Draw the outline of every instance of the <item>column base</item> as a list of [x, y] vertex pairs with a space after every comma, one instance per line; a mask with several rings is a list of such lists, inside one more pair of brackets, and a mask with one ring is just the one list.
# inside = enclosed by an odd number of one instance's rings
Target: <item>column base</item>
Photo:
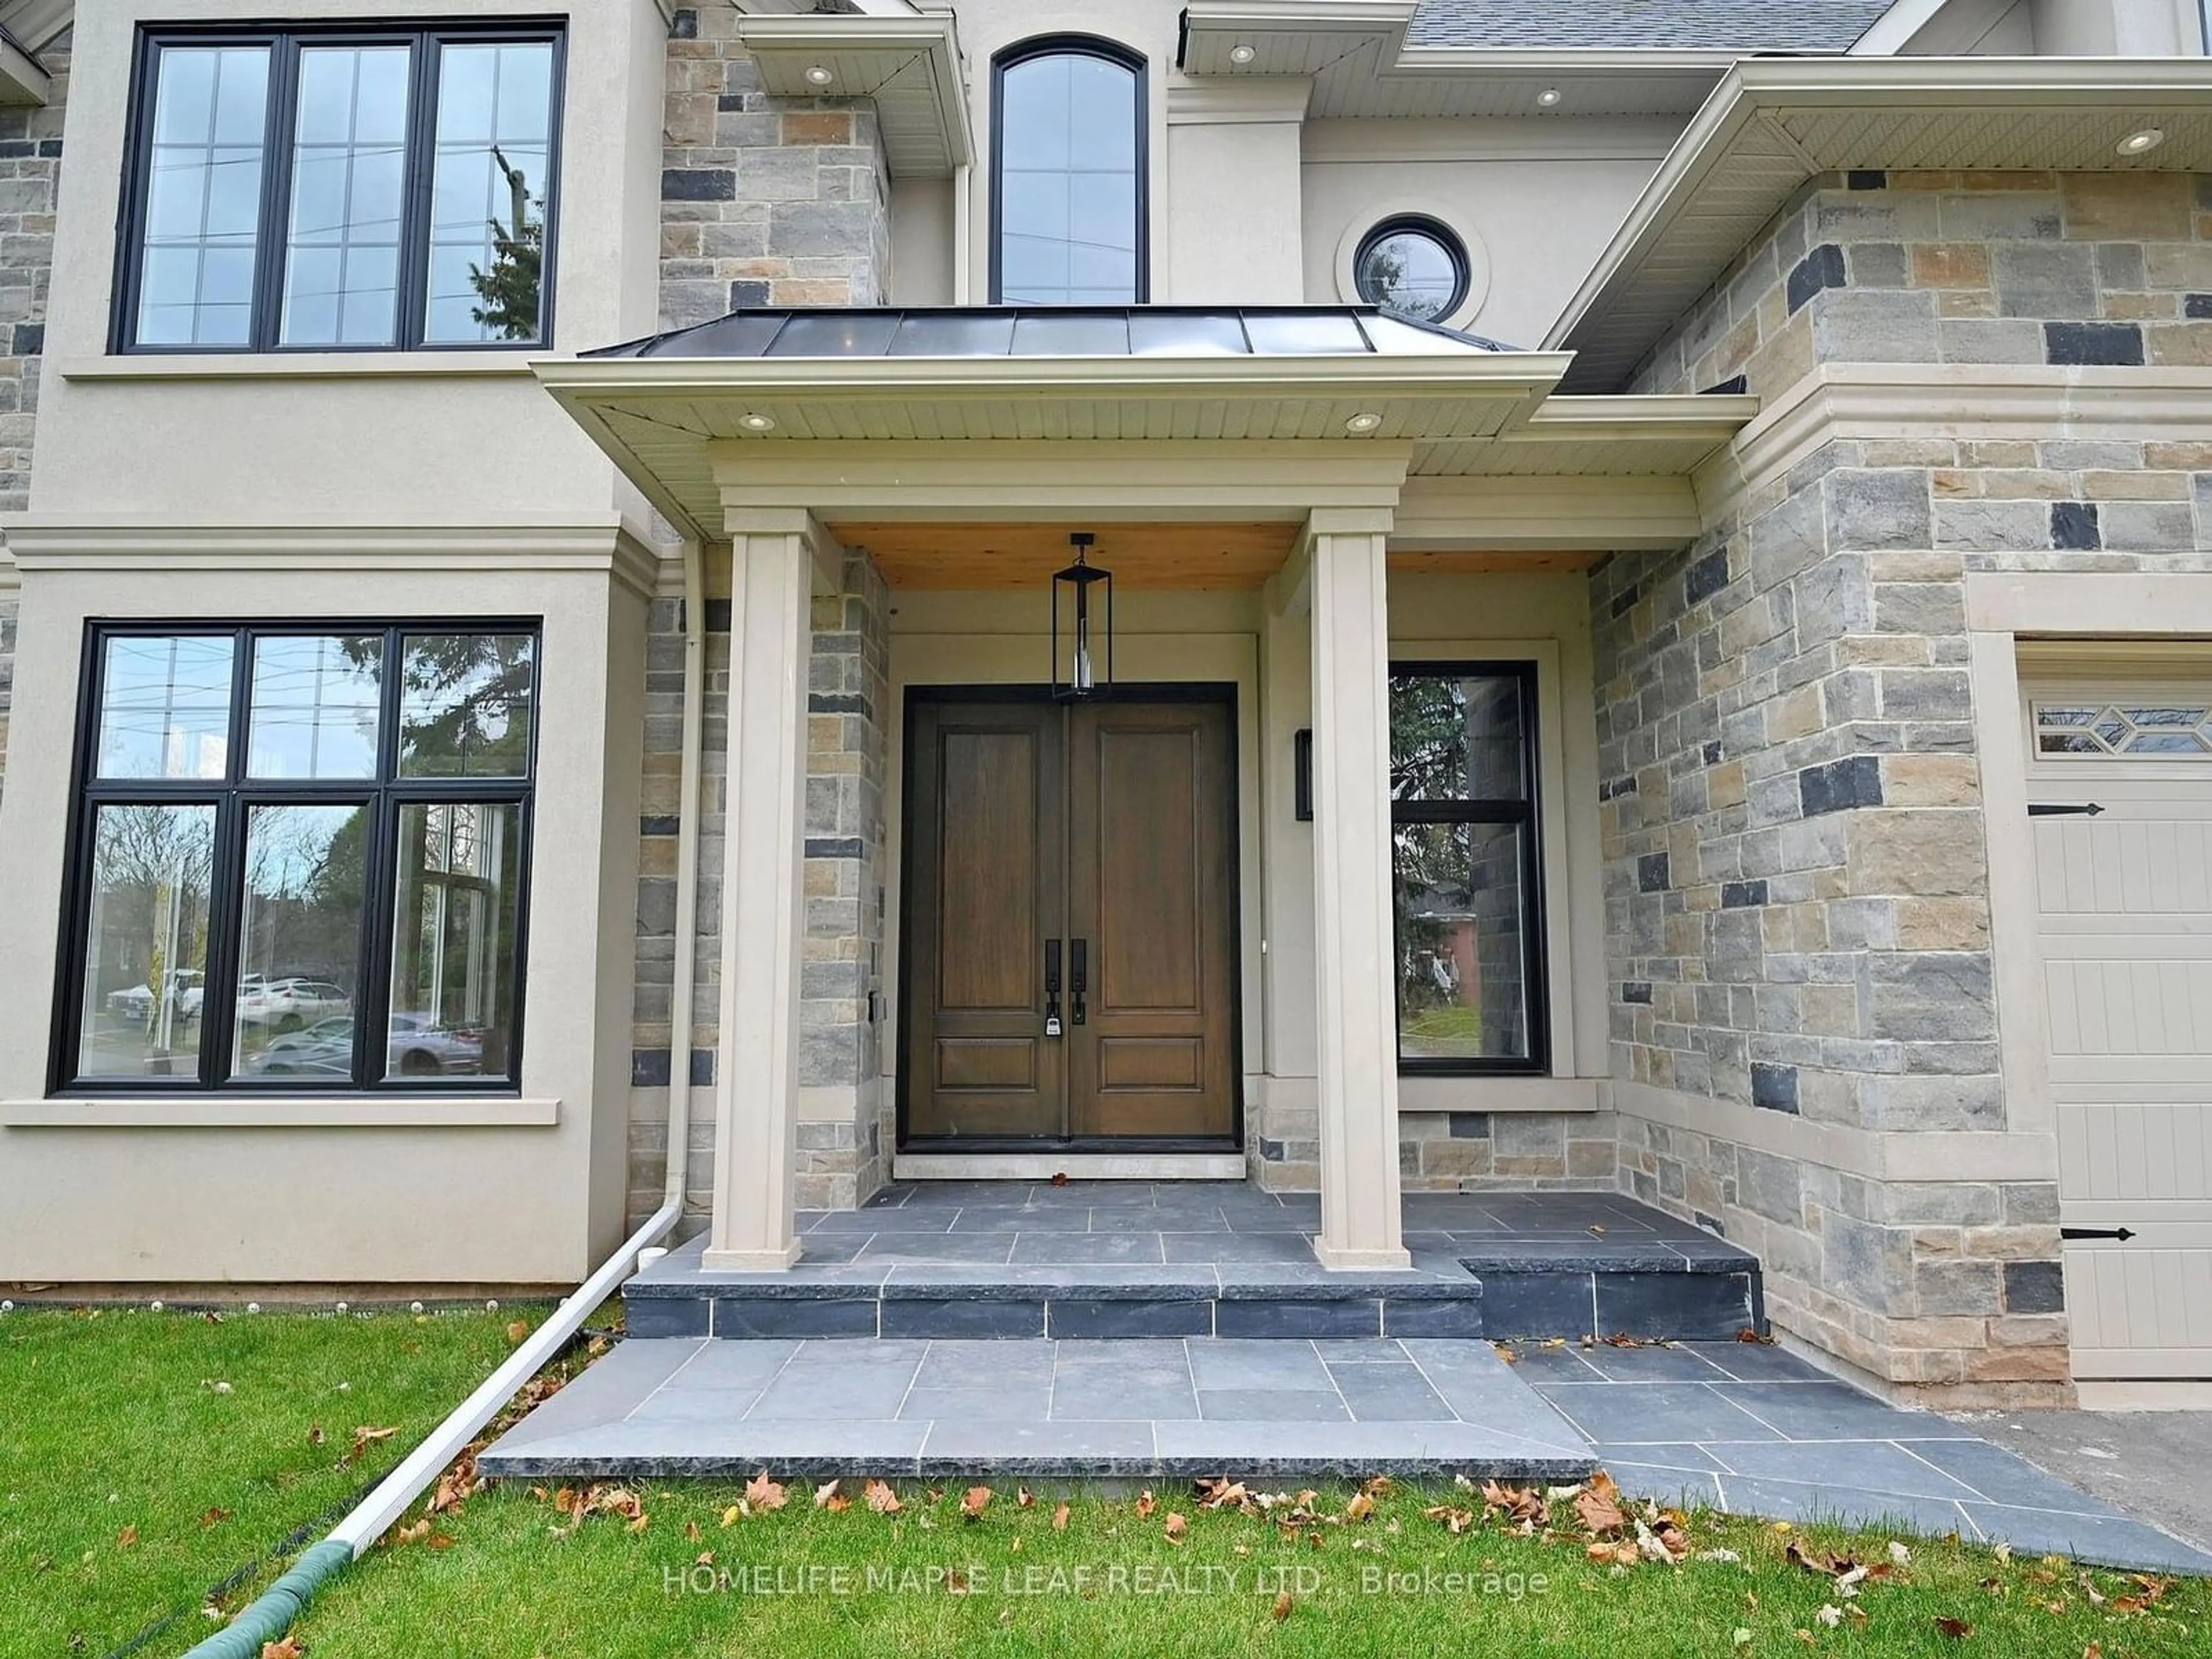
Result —
[[1320, 1265], [1327, 1270], [1343, 1272], [1411, 1269], [1410, 1252], [1403, 1248], [1364, 1248], [1332, 1246], [1316, 1237], [1313, 1246]]
[[717, 1249], [710, 1248], [702, 1253], [702, 1269], [709, 1272], [781, 1272], [793, 1267], [801, 1257], [801, 1247], [797, 1242], [780, 1249]]

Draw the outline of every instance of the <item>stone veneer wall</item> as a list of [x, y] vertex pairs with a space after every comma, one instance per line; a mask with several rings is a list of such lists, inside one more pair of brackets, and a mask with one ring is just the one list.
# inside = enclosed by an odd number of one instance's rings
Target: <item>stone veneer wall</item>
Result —
[[677, 11], [668, 47], [662, 185], [661, 326], [671, 330], [714, 319], [741, 307], [875, 305], [888, 300], [890, 252], [887, 171], [876, 112], [866, 100], [772, 98], [763, 91], [757, 68], [734, 39], [738, 14], [727, 5]]
[[[1983, 826], [1962, 580], [1972, 570], [2212, 570], [2212, 435], [2204, 442], [2083, 441], [2053, 436], [1831, 441], [1678, 556], [1615, 556], [1592, 573], [1615, 1077], [1748, 1111], [1889, 1133], [2003, 1128]], [[2212, 222], [2197, 210], [2203, 183], [2181, 176], [1940, 175], [1830, 179], [1790, 205], [1638, 377], [1639, 390], [1681, 390], [1746, 372], [1755, 392], [1783, 392], [1819, 362], [2212, 362]], [[1638, 1111], [1632, 1088], [1620, 1088], [1623, 1182], [1632, 1194], [1723, 1230], [1761, 1255], [1775, 1322], [1899, 1388], [2009, 1402], [2064, 1397], [2069, 1370], [2055, 1183], [1873, 1180], [1776, 1151], [1792, 1133], [1727, 1132], [1717, 1112], [1677, 1128]]]
[[[69, 61], [67, 36], [39, 58], [52, 78], [51, 102], [43, 107], [0, 109], [0, 520], [27, 506], [44, 340]], [[10, 568], [0, 573], [0, 780], [6, 769], [19, 600]]]
[[[883, 963], [888, 684], [888, 591], [871, 561], [848, 556], [841, 593], [815, 599], [810, 674], [805, 880], [806, 909], [801, 992], [801, 1083], [817, 1103], [798, 1126], [797, 1200], [801, 1208], [855, 1208], [888, 1179], [890, 1131], [877, 1039], [887, 992]], [[678, 836], [680, 812], [684, 617], [681, 600], [663, 598], [651, 608], [630, 1106], [629, 1207], [634, 1222], [658, 1207], [665, 1177], [667, 1090], [670, 1086]], [[731, 602], [710, 596], [706, 614], [706, 697], [700, 854], [701, 876], [692, 1030], [692, 1115], [687, 1207], [699, 1217], [711, 1212], [720, 972], [720, 885], [727, 811], [726, 702], [731, 661]], [[709, 592], [727, 588], [726, 555], [717, 569], [709, 550]]]

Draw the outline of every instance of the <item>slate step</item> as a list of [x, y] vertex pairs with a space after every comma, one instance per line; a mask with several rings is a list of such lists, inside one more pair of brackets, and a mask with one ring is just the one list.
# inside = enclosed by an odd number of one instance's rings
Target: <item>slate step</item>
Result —
[[1759, 1261], [1749, 1251], [1717, 1237], [1703, 1236], [1693, 1239], [1601, 1241], [1504, 1241], [1494, 1245], [1460, 1246], [1457, 1258], [1484, 1285], [1485, 1334], [1494, 1340], [1606, 1337], [1619, 1334], [1683, 1341], [1735, 1340], [1746, 1328], [1768, 1334]]
[[485, 1475], [529, 1480], [741, 1475], [765, 1468], [787, 1477], [1265, 1478], [1395, 1475], [1566, 1480], [1595, 1468], [1589, 1441], [1482, 1341], [1366, 1339], [1349, 1341], [744, 1340], [629, 1338], [478, 1456]]

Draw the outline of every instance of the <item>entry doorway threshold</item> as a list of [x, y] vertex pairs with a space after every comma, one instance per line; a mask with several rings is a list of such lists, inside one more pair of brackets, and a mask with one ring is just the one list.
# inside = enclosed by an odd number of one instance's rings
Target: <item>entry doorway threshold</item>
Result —
[[1248, 1172], [1244, 1155], [1237, 1152], [1156, 1153], [1140, 1152], [1045, 1152], [963, 1153], [937, 1152], [894, 1152], [893, 1177], [899, 1182], [967, 1181], [1052, 1182], [1056, 1176], [1073, 1181], [1242, 1181]]

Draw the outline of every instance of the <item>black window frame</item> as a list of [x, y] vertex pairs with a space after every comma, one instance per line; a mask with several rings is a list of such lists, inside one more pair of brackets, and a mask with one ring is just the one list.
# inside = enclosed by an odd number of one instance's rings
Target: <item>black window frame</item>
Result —
[[[1400, 1075], [1453, 1077], [1550, 1075], [1551, 1065], [1550, 994], [1542, 846], [1540, 680], [1537, 663], [1528, 660], [1415, 659], [1389, 662], [1388, 678], [1482, 678], [1516, 681], [1521, 698], [1523, 792], [1521, 799], [1478, 799], [1391, 800], [1394, 944], [1391, 971], [1397, 1068]], [[1512, 824], [1520, 828], [1524, 904], [1522, 962], [1528, 1053], [1525, 1057], [1409, 1057], [1404, 1054], [1395, 915], [1395, 830], [1407, 823]]]
[[[88, 622], [84, 629], [48, 1081], [50, 1095], [79, 1097], [520, 1096], [523, 1065], [538, 758], [544, 711], [544, 619], [538, 617], [451, 617], [173, 618]], [[300, 1075], [228, 1077], [242, 930], [246, 834], [254, 806], [358, 805], [366, 799], [368, 811], [353, 1074], [344, 1080]], [[387, 1076], [398, 815], [405, 805], [455, 802], [516, 806], [518, 859], [511, 1003], [504, 1075]], [[209, 935], [197, 1075], [80, 1077], [95, 828], [103, 806], [213, 805], [215, 847], [207, 904]], [[254, 641], [260, 639], [380, 635], [385, 641], [375, 775], [366, 779], [266, 780], [248, 777]], [[518, 778], [401, 777], [398, 766], [403, 684], [398, 669], [405, 637], [525, 634], [532, 640], [528, 755]], [[233, 640], [225, 776], [221, 780], [100, 778], [99, 755], [107, 642], [118, 638], [225, 638]]]
[[[418, 352], [547, 351], [554, 348], [567, 51], [564, 18], [307, 22], [261, 26], [143, 26], [134, 47], [109, 342], [112, 355], [294, 355]], [[302, 46], [410, 46], [410, 108], [394, 340], [382, 344], [283, 343], [280, 339], [300, 51]], [[551, 59], [538, 335], [534, 340], [430, 341], [423, 339], [441, 56], [437, 47], [443, 44], [550, 44]], [[271, 56], [249, 338], [245, 343], [140, 343], [136, 340], [145, 252], [158, 67], [163, 47], [268, 46]]]
[[[991, 305], [1004, 305], [1004, 197], [1005, 78], [1008, 71], [1038, 59], [1066, 55], [1096, 58], [1130, 71], [1134, 77], [1135, 278], [1133, 304], [1149, 304], [1151, 291], [1150, 109], [1151, 95], [1149, 60], [1138, 50], [1102, 37], [1079, 33], [1054, 33], [1025, 40], [996, 53], [992, 64], [988, 283]], [[1097, 308], [1085, 303], [1065, 302], [1043, 308], [1079, 311]]]
[[1354, 291], [1360, 302], [1373, 305], [1389, 315], [1402, 317], [1410, 315], [1368, 294], [1360, 276], [1369, 253], [1376, 243], [1394, 235], [1403, 234], [1423, 235], [1436, 243], [1452, 262], [1455, 284], [1449, 303], [1433, 318], [1417, 320], [1443, 326], [1466, 306], [1473, 286], [1473, 264], [1467, 244], [1458, 232], [1430, 214], [1397, 213], [1379, 221], [1364, 234], [1356, 246], [1352, 266]]

